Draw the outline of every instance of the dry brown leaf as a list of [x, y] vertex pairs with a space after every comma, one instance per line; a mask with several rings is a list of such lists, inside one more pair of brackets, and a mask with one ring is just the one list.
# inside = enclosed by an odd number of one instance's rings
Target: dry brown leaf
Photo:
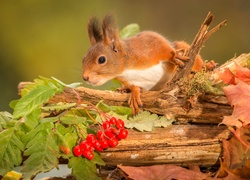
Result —
[[241, 127], [241, 128], [236, 130], [235, 132], [235, 136], [230, 139], [229, 141], [223, 140], [223, 157], [224, 159], [222, 163], [221, 161], [221, 165], [217, 178], [222, 178], [226, 180], [237, 179], [241, 180], [246, 179], [250, 179], [250, 148], [249, 150], [250, 144], [250, 129], [245, 127]]
[[224, 72], [220, 74], [219, 75], [222, 80], [225, 84], [235, 84], [235, 77], [233, 73], [231, 72], [229, 68], [226, 68]]
[[236, 63], [235, 62], [236, 70], [235, 77], [242, 81], [246, 82], [246, 83], [250, 84], [250, 70], [247, 68], [243, 68], [245, 67], [240, 66]]
[[250, 84], [250, 69], [240, 66], [236, 63], [235, 64], [236, 68], [236, 72], [234, 75], [229, 68], [226, 68], [224, 72], [219, 75], [222, 80], [225, 84], [230, 84], [234, 85], [241, 81], [245, 82], [249, 84]]
[[178, 166], [170, 165], [162, 165], [146, 166], [138, 167], [124, 166], [118, 165], [118, 167], [122, 169], [127, 175], [128, 173], [129, 178], [136, 180], [174, 180], [172, 179], [181, 180], [207, 180], [211, 179], [209, 174], [205, 174], [200, 172], [195, 168], [195, 170], [191, 170], [183, 168]]
[[223, 119], [222, 123], [226, 125], [233, 126], [237, 126], [235, 127], [239, 128], [242, 126], [248, 126], [246, 125], [250, 124], [250, 105], [249, 107], [250, 99], [250, 85], [241, 81], [236, 85], [230, 85], [223, 88], [223, 90], [227, 98], [230, 105], [234, 107], [234, 108], [233, 112], [231, 116], [227, 116]]

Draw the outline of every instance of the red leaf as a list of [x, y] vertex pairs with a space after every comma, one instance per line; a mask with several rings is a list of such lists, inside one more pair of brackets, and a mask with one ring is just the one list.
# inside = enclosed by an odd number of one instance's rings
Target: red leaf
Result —
[[236, 72], [234, 75], [229, 68], [226, 68], [224, 72], [220, 74], [219, 75], [222, 80], [225, 84], [232, 84], [234, 85], [238, 83], [239, 82], [238, 80], [245, 82], [249, 84], [250, 84], [250, 69], [246, 68], [241, 66], [236, 63], [235, 64], [235, 68]]
[[195, 170], [189, 170], [178, 166], [170, 165], [160, 165], [150, 166], [138, 167], [124, 166], [118, 165], [118, 167], [122, 169], [125, 173], [129, 175], [129, 178], [136, 180], [145, 180], [168, 179], [172, 179], [191, 180], [206, 180], [210, 179], [210, 178], [209, 174], [204, 174], [199, 171]]
[[224, 140], [222, 141], [223, 147], [223, 157], [224, 161], [222, 163], [221, 161], [221, 166], [217, 175], [217, 178], [222, 178], [226, 180], [237, 179], [237, 180], [248, 179], [250, 176], [250, 153], [249, 149], [250, 145], [250, 129], [245, 127], [241, 127], [234, 132], [235, 136], [233, 137], [228, 141]]
[[225, 84], [235, 84], [235, 77], [233, 73], [231, 72], [229, 68], [226, 68], [224, 72], [220, 74], [219, 75], [222, 80]]
[[222, 123], [231, 126], [235, 126], [239, 128], [240, 127], [243, 125], [244, 126], [248, 126], [246, 125], [250, 124], [250, 85], [247, 84], [241, 81], [236, 85], [234, 85], [236, 86], [230, 85], [228, 86], [223, 88], [223, 90], [225, 94], [227, 97], [228, 101], [231, 106], [234, 106], [234, 108], [233, 112], [231, 116], [227, 116], [223, 119]]
[[250, 69], [242, 67], [235, 63], [236, 69], [235, 77], [238, 78], [238, 79], [243, 81], [249, 84], [250, 84]]

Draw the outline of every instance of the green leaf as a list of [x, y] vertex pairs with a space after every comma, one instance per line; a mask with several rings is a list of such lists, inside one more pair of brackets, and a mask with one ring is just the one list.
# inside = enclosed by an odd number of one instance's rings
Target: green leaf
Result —
[[93, 158], [92, 162], [101, 166], [105, 166], [106, 164], [102, 159], [99, 153], [95, 152], [94, 153], [94, 160]]
[[50, 78], [42, 77], [44, 76], [39, 76], [39, 80], [38, 78], [34, 80], [34, 83], [27, 84], [23, 89], [22, 88], [21, 95], [22, 97], [29, 93], [31, 91], [35, 89], [39, 86], [47, 86], [54, 90], [57, 94], [62, 92], [64, 87], [64, 86], [59, 83], [55, 80]]
[[5, 127], [6, 129], [6, 125], [12, 120], [12, 115], [9, 113], [5, 111], [4, 112], [0, 112], [0, 133]]
[[60, 117], [60, 121], [64, 124], [69, 124], [67, 125], [76, 124], [81, 124], [79, 123], [87, 124], [85, 123], [86, 119], [85, 117], [80, 117], [66, 116], [62, 116], [64, 117]]
[[64, 135], [69, 133], [74, 132], [74, 127], [72, 126], [66, 126], [66, 127], [60, 123], [56, 123], [56, 129], [60, 134]]
[[61, 102], [55, 105], [53, 105], [42, 107], [41, 108], [42, 110], [47, 111], [54, 111], [58, 112], [64, 110], [69, 109], [76, 106], [76, 103], [63, 103]]
[[64, 139], [67, 143], [72, 150], [73, 148], [77, 143], [77, 141], [79, 138], [76, 133], [77, 132], [71, 132], [73, 133], [68, 133], [64, 135]]
[[[56, 143], [59, 148], [60, 149], [62, 149], [59, 147], [64, 147], [65, 149], [65, 147], [69, 148], [68, 142], [67, 142], [62, 134], [58, 131], [57, 130], [56, 128], [54, 131], [54, 134], [53, 135], [56, 141]], [[63, 153], [65, 152], [61, 150], [63, 152], [59, 154], [63, 155], [62, 156], [66, 155]]]
[[[65, 128], [66, 132], [67, 130], [71, 130], [71, 132], [65, 133], [63, 131], [63, 135], [60, 131], [61, 130], [60, 126], [61, 125], [57, 126], [55, 131], [54, 136], [57, 142], [57, 144], [59, 148], [61, 153], [60, 154], [62, 158], [68, 159], [70, 157], [74, 156], [72, 150], [74, 146], [78, 143], [79, 138], [74, 130], [74, 128], [71, 128], [72, 126]], [[71, 149], [69, 154], [65, 154], [65, 148]], [[62, 147], [64, 148], [61, 148]]]
[[102, 179], [98, 176], [97, 172], [96, 165], [93, 161], [90, 161], [85, 158], [81, 157], [76, 157], [74, 156], [70, 158], [68, 165], [69, 168], [72, 168], [72, 175], [76, 177], [77, 180], [87, 179], [90, 180], [98, 180]]
[[19, 100], [19, 99], [15, 100], [12, 100], [9, 104], [10, 108], [14, 109], [16, 105]]
[[98, 109], [102, 110], [103, 112], [107, 112], [111, 111], [111, 106], [106, 105], [108, 104], [103, 103], [103, 101], [101, 101], [96, 105]]
[[157, 120], [154, 122], [154, 127], [164, 127], [165, 128], [171, 125], [172, 125], [172, 124], [174, 121], [174, 119], [167, 119], [166, 117], [162, 116], [163, 117], [159, 117], [161, 118]]
[[[124, 120], [125, 123], [125, 127], [130, 128], [135, 128], [140, 131], [151, 131], [155, 128], [153, 127], [166, 127], [172, 124], [173, 120], [168, 120], [164, 117], [160, 117], [156, 114], [151, 114], [151, 113], [147, 111], [143, 111], [137, 115], [133, 117], [129, 118], [129, 120]], [[165, 122], [166, 121], [168, 122]]]
[[39, 123], [44, 123], [51, 122], [55, 122], [59, 120], [58, 117], [45, 117], [47, 118], [43, 118], [39, 120]]
[[35, 89], [34, 89], [31, 91], [26, 95], [19, 100], [14, 109], [13, 116], [14, 119], [18, 119], [27, 115], [37, 108], [41, 107], [41, 105], [49, 100], [49, 98], [53, 97], [55, 94], [54, 90], [47, 86], [39, 86]]
[[120, 37], [124, 39], [132, 36], [138, 33], [139, 31], [140, 33], [140, 28], [138, 24], [133, 23], [131, 24], [130, 24], [124, 27], [120, 32]]
[[84, 83], [82, 83], [78, 82], [70, 84], [66, 84], [54, 77], [51, 78], [63, 86], [71, 88], [75, 88], [78, 87]]
[[27, 133], [22, 137], [22, 141], [26, 144], [34, 138], [38, 132], [42, 131], [44, 129], [51, 129], [51, 124], [53, 123], [49, 122], [44, 122], [46, 123], [42, 123], [37, 126], [32, 130]]
[[35, 110], [26, 116], [24, 116], [21, 122], [21, 127], [24, 132], [27, 132], [33, 129], [38, 125], [40, 116], [41, 114], [41, 110], [39, 109], [35, 109]]
[[130, 108], [123, 106], [109, 106], [101, 101], [96, 105], [98, 109], [102, 110], [104, 112], [108, 112], [112, 111], [118, 114], [119, 115], [126, 115], [128, 116], [132, 114], [131, 108]]
[[28, 156], [28, 159], [24, 161], [22, 171], [24, 174], [24, 179], [29, 179], [33, 176], [40, 172], [45, 172], [49, 171], [55, 167], [59, 168], [58, 167], [59, 148], [53, 135], [54, 132], [53, 132], [52, 128], [54, 127], [53, 123], [43, 123], [38, 126], [33, 130], [29, 132], [30, 136], [28, 136], [33, 138], [31, 140], [29, 137], [29, 141], [26, 146], [27, 149], [24, 152], [24, 156]]
[[39, 76], [39, 77], [41, 80], [43, 84], [43, 85], [50, 86], [57, 94], [62, 92], [64, 88], [64, 86], [59, 83], [55, 80], [50, 78], [42, 77], [44, 76]]
[[16, 132], [14, 127], [3, 130], [0, 134], [0, 175], [2, 176], [6, 174], [9, 171], [13, 170], [14, 166], [17, 166], [21, 164], [22, 160], [22, 156], [21, 151], [23, 151], [24, 147], [24, 146], [20, 139], [17, 137]]

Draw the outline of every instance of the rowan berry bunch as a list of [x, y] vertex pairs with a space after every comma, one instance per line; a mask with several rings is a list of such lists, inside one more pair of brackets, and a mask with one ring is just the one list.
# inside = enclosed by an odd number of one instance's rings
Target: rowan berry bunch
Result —
[[94, 151], [100, 152], [106, 149], [115, 147], [118, 145], [118, 141], [127, 137], [128, 133], [128, 132], [124, 127], [124, 121], [120, 119], [116, 119], [115, 117], [111, 117], [109, 120], [105, 120], [102, 124], [102, 129], [98, 130], [96, 135], [92, 134], [88, 134], [85, 140], [80, 142], [78, 145], [74, 146], [73, 151], [74, 155], [78, 157], [78, 156], [82, 156], [88, 159], [88, 160], [92, 160], [94, 157]]

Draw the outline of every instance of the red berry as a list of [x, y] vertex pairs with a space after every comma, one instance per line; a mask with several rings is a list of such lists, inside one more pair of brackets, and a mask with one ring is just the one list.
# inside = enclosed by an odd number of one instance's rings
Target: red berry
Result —
[[121, 130], [120, 128], [120, 131], [118, 135], [117, 136], [118, 139], [126, 139], [127, 135], [128, 135], [128, 131], [126, 129], [122, 128]]
[[97, 135], [97, 139], [101, 140], [104, 136], [104, 132], [101, 130], [98, 131], [96, 137]]
[[97, 141], [96, 136], [93, 134], [88, 134], [86, 138], [86, 141], [90, 143], [92, 145]]
[[116, 126], [118, 129], [123, 128], [124, 128], [124, 121], [120, 119], [119, 118], [116, 122]]
[[115, 125], [116, 123], [116, 118], [115, 117], [111, 117], [109, 121], [110, 124]]
[[71, 151], [69, 147], [67, 146], [60, 145], [59, 147], [62, 152], [67, 155], [70, 154]]
[[93, 151], [85, 150], [83, 152], [83, 156], [89, 160], [92, 160], [94, 157]]
[[106, 137], [108, 137], [110, 139], [115, 137], [115, 135], [112, 130], [113, 129], [108, 129], [110, 130], [106, 130], [105, 133]]
[[111, 128], [113, 134], [117, 135], [118, 133], [119, 135], [119, 130], [115, 128]]
[[93, 148], [91, 144], [90, 143], [86, 141], [82, 141], [79, 145], [82, 150], [92, 150]]
[[116, 138], [111, 138], [113, 139], [109, 139], [108, 142], [109, 146], [112, 148], [116, 147], [118, 144], [118, 139]]
[[110, 124], [108, 120], [104, 121], [102, 125], [104, 129], [105, 130], [110, 128]]
[[74, 155], [77, 157], [82, 155], [82, 150], [79, 145], [75, 145], [77, 146], [74, 146], [73, 151]]
[[97, 140], [95, 143], [96, 144], [93, 144], [94, 147], [96, 151], [101, 152], [103, 149], [101, 145], [100, 141]]
[[104, 139], [100, 140], [101, 147], [104, 149], [107, 149], [109, 146], [108, 140]]

